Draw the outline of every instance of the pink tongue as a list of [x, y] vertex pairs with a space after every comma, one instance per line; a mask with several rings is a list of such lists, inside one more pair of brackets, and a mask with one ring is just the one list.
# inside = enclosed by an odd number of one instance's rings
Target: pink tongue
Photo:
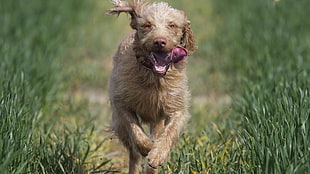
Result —
[[177, 63], [183, 60], [187, 57], [188, 53], [186, 49], [182, 47], [178, 46], [174, 47], [171, 53], [171, 58], [174, 63]]
[[186, 49], [180, 46], [177, 46], [173, 48], [171, 52], [166, 53], [162, 52], [152, 52], [150, 56], [151, 62], [153, 63], [154, 67], [153, 67], [156, 72], [161, 74], [165, 74], [169, 67], [169, 64], [173, 62], [173, 63], [177, 63], [183, 60], [187, 57], [188, 53]]

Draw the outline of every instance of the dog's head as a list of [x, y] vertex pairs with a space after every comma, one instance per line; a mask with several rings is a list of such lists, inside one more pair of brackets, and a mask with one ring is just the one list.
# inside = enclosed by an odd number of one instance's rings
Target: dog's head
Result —
[[120, 14], [122, 11], [131, 15], [131, 27], [137, 31], [136, 37], [136, 41], [140, 49], [147, 53], [150, 60], [154, 66], [156, 73], [165, 73], [170, 62], [176, 63], [182, 60], [195, 50], [195, 43], [191, 28], [190, 27], [190, 22], [187, 18], [184, 12], [170, 7], [167, 3], [161, 2], [157, 2], [152, 4], [148, 4], [144, 1], [133, 1], [129, 2], [117, 0], [112, 0], [115, 8], [108, 10], [107, 14]]

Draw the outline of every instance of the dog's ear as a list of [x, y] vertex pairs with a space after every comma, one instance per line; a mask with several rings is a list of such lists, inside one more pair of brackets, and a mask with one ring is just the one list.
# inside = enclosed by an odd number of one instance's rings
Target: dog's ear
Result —
[[143, 1], [137, 0], [133, 0], [129, 2], [118, 0], [112, 0], [112, 2], [115, 7], [115, 8], [110, 9], [105, 13], [108, 15], [118, 15], [123, 12], [131, 15], [131, 21], [130, 25], [133, 29], [137, 29], [137, 17], [138, 17], [142, 7], [144, 6], [145, 2]]
[[189, 54], [192, 54], [196, 49], [195, 45], [195, 41], [192, 30], [191, 31], [190, 25], [190, 21], [186, 20], [186, 22], [183, 29], [183, 35], [181, 40], [182, 46], [186, 48], [188, 50]]

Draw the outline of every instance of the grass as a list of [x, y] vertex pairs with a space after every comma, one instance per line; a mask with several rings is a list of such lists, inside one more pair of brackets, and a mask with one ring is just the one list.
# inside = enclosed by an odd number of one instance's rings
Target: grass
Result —
[[107, 162], [98, 160], [97, 162], [102, 164], [93, 164], [91, 167], [85, 168], [88, 164], [87, 158], [94, 148], [91, 148], [87, 141], [92, 133], [92, 129], [93, 125], [90, 123], [85, 125], [81, 122], [79, 127], [70, 126], [60, 121], [57, 114], [67, 110], [71, 113], [79, 110], [74, 108], [66, 108], [61, 106], [61, 98], [63, 85], [62, 80], [64, 52], [71, 42], [68, 33], [82, 21], [84, 17], [78, 12], [82, 8], [84, 9], [92, 7], [88, 4], [81, 1], [68, 1], [64, 2], [56, 1], [43, 2], [34, 0], [29, 2], [17, 1], [12, 2], [6, 1], [1, 1], [0, 13], [1, 28], [0, 32], [1, 44], [0, 52], [1, 56], [0, 73], [0, 114], [1, 118], [0, 127], [1, 136], [0, 145], [0, 167], [1, 173], [83, 173], [88, 171], [97, 170], [99, 165], [103, 166]]
[[[243, 116], [241, 134], [243, 142], [252, 158], [250, 163], [253, 167], [253, 171], [263, 173], [308, 173], [310, 170], [309, 163], [310, 165], [309, 142], [308, 143], [310, 127], [309, 122], [310, 111], [309, 113], [309, 70], [310, 64], [309, 59], [309, 36], [308, 31], [310, 26], [308, 22], [304, 22], [303, 18], [307, 15], [307, 11], [304, 6], [309, 3], [301, 0], [298, 4], [291, 1], [267, 2], [256, 4], [248, 4], [244, 2], [245, 7], [252, 7], [252, 13], [241, 12], [239, 17], [246, 20], [241, 30], [245, 39], [241, 44], [243, 49], [236, 49], [237, 53], [243, 51], [243, 55], [239, 57], [245, 62], [244, 72], [247, 74], [242, 82], [243, 90], [240, 101], [236, 107], [237, 113]], [[295, 13], [289, 13], [288, 9], [295, 11]], [[253, 21], [259, 17], [259, 23]], [[250, 57], [255, 60], [246, 60]]]
[[[179, 173], [309, 173], [309, 133], [310, 129], [309, 120], [309, 69], [310, 65], [309, 56], [309, 23], [303, 20], [308, 13], [305, 7], [309, 2], [303, 1], [296, 3], [289, 1], [274, 2], [270, 1], [241, 1], [232, 4], [228, 1], [212, 2], [214, 8], [213, 19], [218, 19], [215, 35], [220, 38], [209, 37], [214, 49], [208, 50], [208, 44], [198, 51], [210, 57], [208, 61], [222, 64], [213, 66], [219, 69], [229, 84], [227, 88], [216, 90], [230, 92], [233, 96], [232, 111], [228, 115], [217, 112], [219, 118], [213, 119], [213, 125], [208, 125], [214, 129], [205, 128], [202, 134], [188, 133], [178, 147], [179, 151], [172, 154], [172, 160], [162, 172]], [[193, 117], [200, 119], [206, 111], [194, 112]], [[204, 118], [205, 123], [208, 123], [208, 119]], [[198, 124], [204, 121], [199, 119]], [[211, 82], [212, 78], [206, 78]], [[215, 61], [210, 59], [220, 59]]]
[[[21, 2], [1, 2], [1, 46], [1, 92], [0, 96], [1, 104], [1, 149], [0, 168], [3, 173], [20, 173], [33, 171], [39, 168], [34, 159], [36, 155], [38, 144], [34, 143], [37, 137], [36, 127], [43, 112], [45, 104], [48, 104], [48, 100], [54, 100], [49, 96], [53, 95], [55, 86], [52, 85], [56, 77], [53, 75], [55, 66], [52, 60], [55, 56], [58, 49], [55, 45], [62, 40], [56, 41], [62, 37], [60, 36], [48, 44], [45, 40], [50, 40], [59, 30], [56, 28], [63, 29], [56, 20], [51, 20], [47, 21], [46, 26], [39, 22], [49, 19], [51, 16], [42, 12], [40, 8], [44, 5], [38, 2], [32, 4], [33, 6], [29, 8], [24, 8], [24, 4]], [[46, 33], [47, 27], [55, 25], [55, 30]], [[51, 13], [57, 11], [55, 6], [51, 6]], [[36, 25], [36, 33], [32, 31]]]
[[[309, 133], [310, 99], [309, 93], [310, 53], [310, 23], [307, 19], [309, 2], [305, 0], [298, 1], [288, 0], [274, 1], [270, 0], [256, 1], [237, 0], [232, 3], [228, 1], [200, 0], [190, 3], [184, 0], [176, 1], [168, 0], [174, 7], [184, 10], [191, 21], [199, 48], [190, 59], [189, 76], [192, 93], [192, 117], [188, 130], [180, 139], [168, 162], [163, 167], [159, 173], [310, 173]], [[0, 130], [1, 134], [0, 147], [0, 169], [2, 173], [114, 173], [127, 171], [126, 154], [116, 141], [110, 139], [110, 133], [105, 131], [109, 123], [110, 112], [107, 97], [107, 86], [108, 76], [111, 70], [111, 58], [121, 38], [130, 30], [127, 16], [122, 15], [118, 18], [104, 15], [105, 10], [113, 6], [107, 1], [94, 1], [88, 2], [77, 0], [42, 2], [38, 0], [31, 0], [25, 6], [23, 1], [0, 1], [0, 53], [1, 57], [0, 70]]]

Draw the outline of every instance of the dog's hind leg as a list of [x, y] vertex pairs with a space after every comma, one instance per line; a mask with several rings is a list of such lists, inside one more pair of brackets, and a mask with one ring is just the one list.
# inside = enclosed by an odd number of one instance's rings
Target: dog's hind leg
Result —
[[164, 129], [165, 125], [165, 120], [163, 119], [155, 123], [151, 123], [150, 125], [150, 129], [151, 137], [153, 140], [157, 139]]

